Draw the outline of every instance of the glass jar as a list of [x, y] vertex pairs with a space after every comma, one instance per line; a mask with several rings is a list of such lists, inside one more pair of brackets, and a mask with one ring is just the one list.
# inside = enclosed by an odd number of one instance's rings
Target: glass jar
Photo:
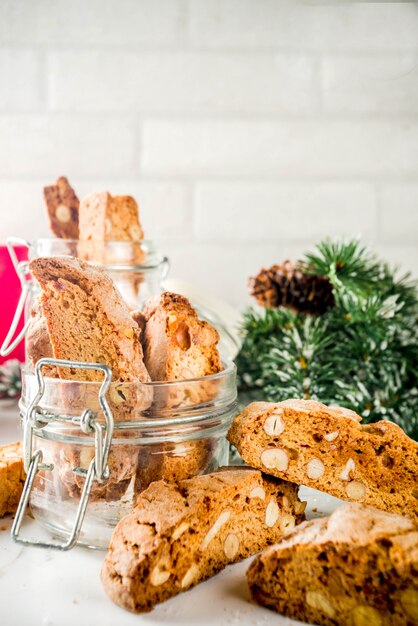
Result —
[[[24, 431], [25, 466], [28, 476], [13, 529], [15, 541], [32, 544], [40, 542], [22, 539], [19, 534], [25, 508], [28, 503], [34, 516], [60, 542], [54, 546], [67, 550], [76, 543], [96, 548], [106, 548], [116, 523], [133, 508], [137, 494], [155, 480], [183, 480], [199, 474], [211, 472], [228, 463], [229, 449], [225, 435], [236, 412], [236, 371], [233, 362], [225, 363], [223, 371], [207, 377], [181, 381], [141, 383], [112, 383], [110, 369], [104, 365], [58, 361], [54, 359], [40, 359], [34, 372], [24, 371], [20, 408]], [[57, 365], [61, 367], [95, 368], [103, 371], [105, 378], [103, 383], [48, 378], [41, 372]], [[52, 546], [49, 542], [40, 545]]]

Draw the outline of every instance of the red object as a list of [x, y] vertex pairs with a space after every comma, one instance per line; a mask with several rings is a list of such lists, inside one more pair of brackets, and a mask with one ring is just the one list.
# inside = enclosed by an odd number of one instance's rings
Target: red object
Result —
[[[0, 291], [1, 295], [0, 300], [0, 345], [2, 344], [7, 334], [14, 316], [21, 292], [21, 285], [7, 248], [5, 245], [0, 245]], [[25, 360], [24, 341], [22, 340], [12, 353], [5, 357], [0, 357], [0, 364], [11, 359], [17, 359], [22, 362]], [[24, 246], [16, 246], [15, 251], [19, 261], [27, 260], [28, 249]], [[20, 331], [23, 326], [24, 321], [22, 316], [16, 334]]]

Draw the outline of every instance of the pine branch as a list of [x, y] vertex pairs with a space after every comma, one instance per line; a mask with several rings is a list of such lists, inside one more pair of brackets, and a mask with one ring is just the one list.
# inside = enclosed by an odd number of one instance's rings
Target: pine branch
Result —
[[373, 289], [382, 278], [382, 267], [357, 240], [346, 242], [325, 240], [318, 245], [316, 253], [307, 253], [301, 263], [303, 269], [308, 273], [328, 277], [333, 287], [336, 296], [343, 292], [351, 292], [360, 296], [366, 296], [372, 293]]

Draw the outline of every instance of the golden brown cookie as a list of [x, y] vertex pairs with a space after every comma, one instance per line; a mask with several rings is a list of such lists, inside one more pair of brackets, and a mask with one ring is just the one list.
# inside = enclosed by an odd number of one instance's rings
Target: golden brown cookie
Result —
[[[217, 380], [187, 381], [193, 378], [203, 378], [223, 370], [217, 347], [219, 335], [215, 329], [206, 322], [199, 320], [196, 312], [186, 298], [177, 294], [166, 292], [151, 299], [146, 305], [140, 319], [144, 329], [141, 335], [144, 348], [144, 359], [152, 379], [158, 381], [178, 381], [176, 385], [156, 386], [154, 391], [153, 408], [161, 412], [167, 411], [167, 416], [188, 406], [211, 401], [215, 397], [219, 387]], [[181, 443], [171, 442], [149, 446], [148, 457], [140, 456], [135, 485], [136, 494], [149, 485], [150, 476], [155, 480], [179, 481], [209, 471], [213, 455], [211, 439], [190, 439]]]
[[[70, 257], [37, 258], [31, 262], [30, 267], [36, 279], [40, 282], [42, 290], [42, 309], [55, 358], [106, 364], [111, 368], [113, 375], [112, 382], [107, 397], [115, 422], [135, 421], [141, 413], [152, 402], [152, 388], [140, 384], [149, 381], [149, 376], [144, 364], [138, 326], [131, 316], [127, 307], [110, 279], [102, 269]], [[58, 374], [64, 380], [58, 385], [47, 385], [48, 399], [54, 408], [58, 407], [71, 415], [80, 415], [88, 408], [96, 414], [100, 409], [98, 399], [99, 385], [87, 385], [77, 381], [102, 382], [103, 376], [102, 371], [59, 367]], [[136, 471], [137, 453], [134, 446], [114, 446], [111, 450], [109, 461], [111, 477], [105, 485], [93, 484], [92, 497], [116, 498], [117, 493], [123, 493]], [[87, 455], [88, 448], [80, 449], [75, 444], [59, 457], [60, 475], [70, 494], [77, 498], [84, 483], [84, 477], [77, 476], [72, 470], [76, 467], [88, 468], [81, 454]]]
[[143, 312], [146, 319], [144, 338], [144, 358], [152, 380], [161, 381], [180, 380], [203, 377], [222, 371], [222, 365], [217, 346], [219, 339], [219, 334], [208, 322], [199, 320], [196, 312], [186, 298], [178, 294], [164, 292], [147, 302]]
[[23, 460], [22, 444], [19, 442], [0, 446], [0, 518], [7, 514], [12, 514], [16, 512], [22, 492], [25, 476]]
[[[82, 200], [80, 207], [80, 239], [77, 256], [83, 259], [104, 265], [110, 270], [111, 267], [119, 267], [112, 274], [118, 288], [127, 303], [133, 308], [137, 306], [140, 286], [144, 279], [143, 271], [132, 269], [136, 266], [141, 267], [145, 262], [145, 254], [142, 244], [144, 233], [139, 219], [138, 205], [132, 196], [113, 196], [107, 192], [100, 192], [91, 194]], [[127, 271], [120, 270], [126, 267]]]
[[195, 585], [218, 572], [228, 564], [238, 561], [279, 540], [285, 532], [303, 519], [304, 504], [297, 499], [297, 485], [264, 476], [257, 470], [230, 468], [211, 474], [197, 477], [175, 484], [164, 481], [154, 482], [140, 496], [134, 511], [120, 521], [113, 534], [111, 544], [102, 569], [102, 582], [105, 590], [112, 600], [124, 608], [137, 612], [149, 611], [157, 604]]
[[[34, 259], [30, 264], [30, 269], [40, 284], [42, 291], [42, 309], [47, 325], [54, 356], [61, 359], [107, 364], [113, 371], [113, 380], [126, 382], [139, 380], [145, 382], [151, 380], [144, 364], [141, 344], [139, 340], [139, 328], [132, 318], [126, 305], [110, 279], [103, 270], [75, 258], [62, 256]], [[93, 370], [75, 370], [58, 368], [60, 377], [68, 379], [98, 381], [104, 377], [100, 372]]]
[[418, 623], [418, 531], [407, 518], [387, 513], [363, 505], [351, 503], [339, 508], [329, 517], [305, 522], [290, 533], [277, 545], [269, 548], [252, 562], [247, 574], [248, 581], [252, 596], [260, 604], [297, 620], [327, 626], [412, 626]]
[[44, 198], [49, 220], [51, 230], [56, 237], [67, 239], [79, 239], [79, 200], [66, 177], [59, 177], [54, 185], [44, 187]]
[[139, 241], [143, 239], [144, 235], [139, 219], [138, 206], [134, 198], [130, 196], [113, 196], [107, 192], [100, 192], [90, 194], [82, 200], [79, 212], [79, 218], [80, 240], [100, 242], [105, 241]]
[[235, 419], [228, 434], [229, 441], [235, 446], [245, 462], [275, 476], [312, 487], [346, 500], [357, 501], [391, 512], [408, 515], [418, 522], [418, 443], [413, 441], [394, 423], [385, 421], [364, 425], [360, 424], [361, 418], [350, 410], [338, 407], [328, 407], [316, 401], [288, 400], [277, 404], [258, 402], [252, 403]]

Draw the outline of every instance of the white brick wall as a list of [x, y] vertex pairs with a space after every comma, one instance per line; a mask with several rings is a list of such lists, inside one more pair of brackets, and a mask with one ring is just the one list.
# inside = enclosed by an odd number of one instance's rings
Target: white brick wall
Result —
[[69, 176], [80, 195], [99, 188], [137, 196], [146, 232], [172, 260], [172, 275], [197, 282], [241, 307], [247, 301], [246, 279], [263, 265], [298, 256], [325, 235], [360, 235], [388, 260], [416, 273], [418, 250], [418, 5], [412, 2], [330, 3], [278, 0], [1, 0], [0, 8], [0, 240], [12, 233], [30, 239], [48, 234], [40, 189], [61, 174]]

